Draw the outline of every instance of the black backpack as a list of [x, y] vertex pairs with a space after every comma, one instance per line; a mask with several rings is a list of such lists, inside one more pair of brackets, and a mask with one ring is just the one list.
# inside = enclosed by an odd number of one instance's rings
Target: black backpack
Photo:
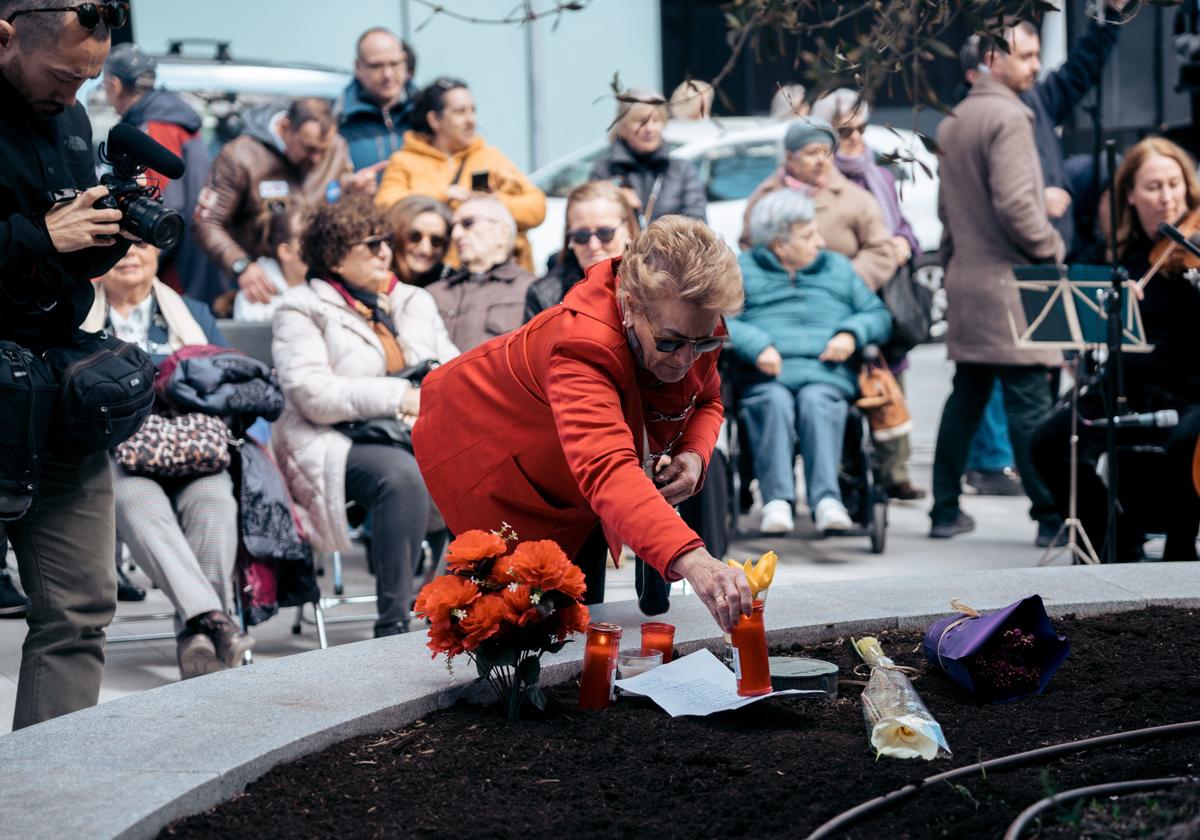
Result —
[[41, 453], [45, 452], [52, 414], [57, 400], [58, 384], [48, 366], [28, 349], [9, 341], [0, 340], [0, 521], [20, 518], [34, 505], [41, 466]]

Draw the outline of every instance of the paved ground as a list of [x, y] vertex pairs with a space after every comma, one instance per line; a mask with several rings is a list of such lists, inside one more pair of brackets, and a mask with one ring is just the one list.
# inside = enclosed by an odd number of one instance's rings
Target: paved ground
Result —
[[[966, 497], [963, 507], [979, 521], [978, 531], [949, 541], [928, 540], [928, 502], [891, 505], [887, 550], [883, 555], [870, 554], [867, 538], [818, 539], [801, 510], [796, 532], [788, 538], [739, 538], [730, 553], [734, 557], [756, 556], [770, 547], [781, 556], [776, 581], [785, 584], [950, 571], [1033, 566], [1041, 555], [1032, 545], [1035, 529], [1027, 514], [1028, 501], [1023, 498]], [[907, 381], [914, 415], [914, 451], [911, 464], [916, 482], [928, 488], [937, 423], [952, 371], [941, 346], [927, 346], [914, 353]], [[174, 641], [110, 644], [101, 702], [178, 680]], [[316, 628], [307, 623], [299, 636], [291, 632], [294, 609], [253, 629], [259, 643], [255, 656], [262, 661], [316, 648]], [[0, 621], [0, 734], [10, 728], [24, 629], [23, 621]], [[363, 594], [374, 592], [361, 555], [346, 558], [347, 592]], [[330, 629], [330, 644], [342, 644], [371, 637], [371, 623], [367, 622], [334, 625]], [[163, 593], [153, 589], [145, 603], [120, 605], [118, 617], [171, 611]], [[607, 600], [633, 598], [632, 568], [608, 572]], [[170, 621], [113, 625], [109, 639], [149, 630], [170, 630]], [[752, 534], [757, 515], [743, 517], [742, 530]], [[347, 606], [333, 612], [342, 615], [354, 614], [359, 607]], [[332, 588], [327, 577], [321, 581], [326, 592]], [[148, 581], [139, 573], [135, 578], [148, 587]]]

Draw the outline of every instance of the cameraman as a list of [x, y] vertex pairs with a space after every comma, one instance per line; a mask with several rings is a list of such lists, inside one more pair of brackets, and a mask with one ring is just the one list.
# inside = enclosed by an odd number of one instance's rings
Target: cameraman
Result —
[[[123, 26], [128, 16], [128, 2], [87, 2], [62, 12], [63, 0], [0, 0], [0, 337], [38, 352], [68, 342], [94, 302], [91, 278], [102, 275], [122, 257], [130, 244], [119, 232], [120, 210], [92, 208], [108, 191], [97, 185], [89, 120], [75, 96], [82, 82], [99, 74], [111, 45], [111, 28]], [[48, 459], [42, 464], [38, 508], [4, 526], [16, 552], [21, 582], [31, 601], [13, 724], [14, 730], [96, 704], [103, 672], [105, 629], [115, 611], [114, 518], [112, 489], [106, 454], [101, 451], [74, 463]], [[49, 193], [70, 188], [85, 190], [72, 200], [50, 206]], [[0, 426], [13, 423], [0, 403]]]

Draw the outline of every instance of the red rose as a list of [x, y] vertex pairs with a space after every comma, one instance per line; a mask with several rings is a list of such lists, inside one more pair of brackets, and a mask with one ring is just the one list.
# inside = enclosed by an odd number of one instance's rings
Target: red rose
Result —
[[504, 572], [511, 578], [534, 589], [545, 591], [557, 590], [575, 599], [582, 597], [586, 589], [583, 572], [573, 565], [559, 546], [554, 541], [544, 540], [521, 543], [502, 564]]
[[490, 594], [482, 596], [472, 603], [467, 615], [460, 623], [460, 628], [464, 634], [463, 645], [467, 650], [474, 650], [484, 641], [494, 636], [503, 629], [505, 623], [514, 624], [519, 620], [517, 614], [500, 595]]

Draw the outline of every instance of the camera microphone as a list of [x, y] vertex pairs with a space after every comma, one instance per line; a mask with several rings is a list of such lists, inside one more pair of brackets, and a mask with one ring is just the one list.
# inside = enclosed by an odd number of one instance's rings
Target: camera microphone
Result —
[[185, 164], [180, 158], [142, 131], [128, 124], [122, 123], [113, 126], [108, 135], [106, 150], [108, 157], [114, 161], [114, 169], [118, 168], [117, 161], [130, 161], [141, 167], [149, 168], [172, 180], [180, 179], [185, 174]]
[[1117, 428], [1169, 428], [1176, 427], [1179, 422], [1179, 414], [1177, 410], [1167, 409], [1139, 414], [1124, 415], [1113, 418], [1111, 422], [1106, 418], [1087, 421], [1083, 421], [1085, 425], [1095, 428], [1103, 428], [1111, 425]]

